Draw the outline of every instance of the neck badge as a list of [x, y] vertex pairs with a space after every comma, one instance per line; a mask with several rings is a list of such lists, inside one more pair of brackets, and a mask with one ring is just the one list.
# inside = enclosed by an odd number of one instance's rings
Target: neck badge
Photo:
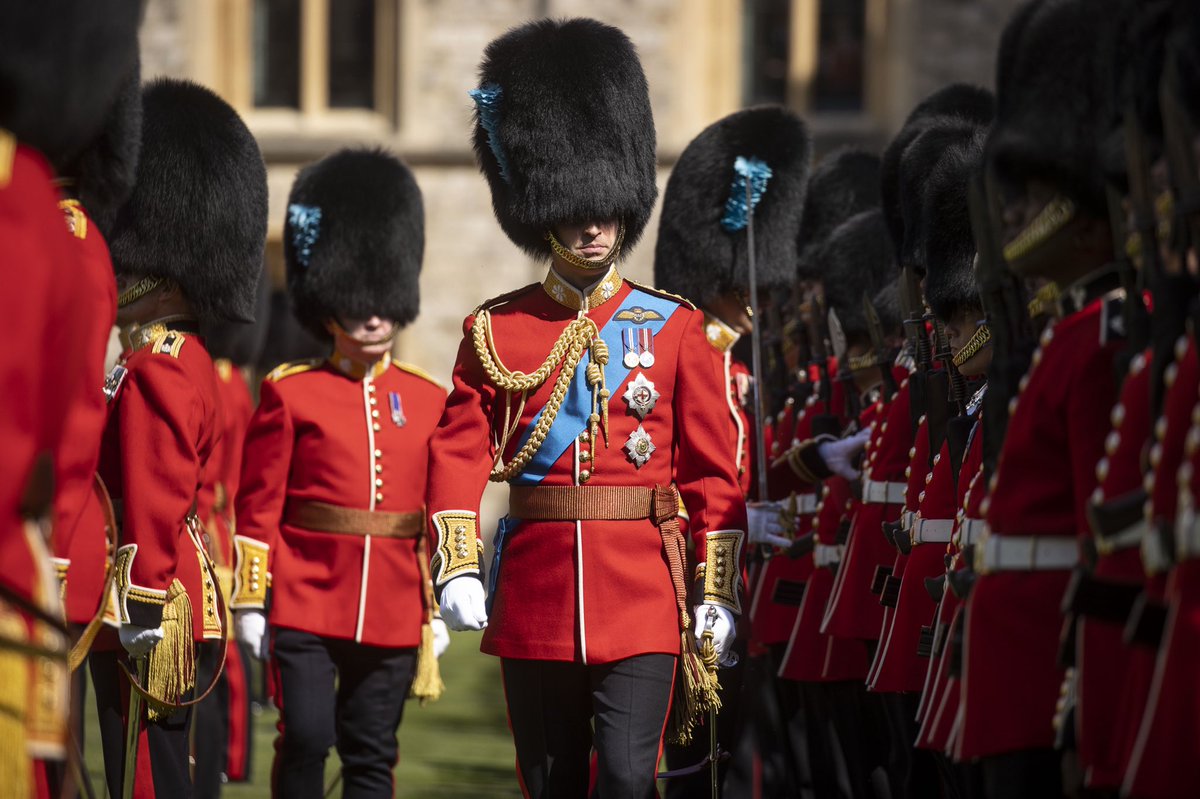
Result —
[[624, 348], [623, 363], [629, 370], [640, 366], [645, 369], [651, 368], [655, 364], [654, 345], [654, 334], [651, 329], [628, 327], [622, 331], [623, 350]]
[[389, 391], [388, 396], [391, 418], [394, 424], [398, 427], [404, 427], [407, 421], [403, 411], [400, 393], [393, 391]]
[[652, 411], [660, 397], [660, 393], [655, 388], [654, 383], [648, 380], [643, 373], [638, 373], [634, 380], [629, 382], [623, 396], [632, 413], [642, 420]]
[[635, 466], [640, 469], [650, 458], [656, 448], [649, 435], [640, 424], [637, 429], [631, 433], [624, 447]]

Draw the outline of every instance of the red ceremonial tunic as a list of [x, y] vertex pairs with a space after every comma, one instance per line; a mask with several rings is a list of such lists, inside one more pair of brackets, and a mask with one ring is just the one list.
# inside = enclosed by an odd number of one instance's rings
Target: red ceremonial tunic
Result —
[[[925, 580], [944, 573], [947, 542], [938, 528], [944, 528], [947, 538], [952, 529], [958, 508], [953, 464], [948, 441], [944, 441], [933, 461], [933, 468], [919, 480], [920, 485], [909, 532], [912, 547], [908, 556], [897, 556], [904, 559], [899, 595], [886, 637], [881, 640], [872, 690], [880, 692], [915, 692], [922, 690], [929, 661], [918, 655], [922, 627], [932, 624], [938, 609], [925, 587]], [[915, 457], [912, 463], [922, 471], [928, 468], [929, 460]], [[918, 445], [924, 439], [928, 447], [928, 435], [918, 430]]]
[[[608, 441], [569, 429], [564, 451], [547, 450], [541, 486], [668, 486], [674, 479], [687, 511], [698, 557], [704, 557], [707, 533], [745, 530], [745, 506], [734, 457], [735, 446], [723, 363], [705, 337], [704, 315], [681, 300], [622, 280], [613, 269], [596, 284], [587, 298], [550, 271], [544, 285], [530, 285], [487, 304], [496, 359], [511, 371], [535, 372], [566, 328], [582, 311], [603, 331], [607, 325], [641, 345], [652, 329], [653, 361], [620, 371], [620, 382], [608, 381]], [[491, 612], [481, 649], [500, 657], [602, 663], [648, 653], [679, 654], [680, 619], [659, 529], [649, 520], [609, 521], [526, 521], [508, 519], [497, 574], [492, 570]], [[429, 487], [431, 551], [438, 549], [440, 514], [453, 514], [464, 533], [462, 553], [475, 548], [479, 502], [496, 456], [494, 434], [504, 425], [506, 392], [497, 389], [483, 369], [472, 342], [475, 316], [466, 318], [450, 399], [432, 444]], [[507, 464], [549, 398], [559, 370], [556, 366], [544, 383], [530, 392], [515, 425], [516, 432], [503, 455]], [[652, 383], [657, 399], [641, 420], [625, 397], [639, 376]], [[647, 436], [654, 448], [640, 467], [626, 448]], [[623, 361], [622, 346], [609, 347], [610, 366]], [[435, 562], [435, 584], [444, 584], [446, 565]], [[513, 482], [533, 484], [537, 479], [527, 470]], [[451, 576], [478, 574], [479, 568], [463, 567]], [[663, 309], [646, 314], [646, 303]]]
[[61, 573], [65, 572], [65, 604], [67, 620], [74, 624], [88, 624], [99, 609], [107, 570], [108, 552], [104, 513], [94, 487], [94, 478], [100, 455], [100, 444], [107, 417], [107, 403], [103, 389], [105, 377], [104, 366], [110, 332], [115, 322], [117, 293], [113, 270], [106, 244], [98, 228], [79, 203], [66, 200], [63, 204], [69, 229], [78, 245], [78, 264], [72, 279], [82, 285], [93, 300], [95, 310], [78, 345], [83, 358], [79, 396], [63, 420], [63, 435], [55, 458], [57, 495], [53, 544], [56, 565]]
[[0, 264], [4, 265], [5, 291], [0, 292], [0, 332], [8, 344], [0, 361], [0, 395], [5, 398], [4, 412], [0, 414], [0, 438], [5, 450], [0, 462], [0, 580], [26, 599], [54, 589], [52, 571], [31, 552], [19, 507], [38, 455], [57, 454], [64, 419], [82, 390], [86, 367], [79, 341], [88, 339], [86, 329], [94, 325], [97, 298], [86, 294], [88, 284], [75, 279], [80, 270], [80, 249], [65, 228], [49, 165], [38, 151], [20, 144], [0, 162], [0, 230]]
[[[794, 559], [779, 551], [765, 564], [760, 585], [752, 587], [754, 594], [751, 603], [752, 639], [766, 646], [782, 644], [788, 641], [814, 567], [812, 553]], [[801, 482], [785, 460], [772, 466], [771, 471], [783, 470], [793, 477], [794, 487], [781, 492], [779, 480], [771, 480], [768, 488], [771, 500], [782, 502], [787, 506], [794, 502], [796, 511], [796, 529], [787, 531], [789, 536], [810, 531], [820, 497], [817, 484]], [[812, 422], [814, 417], [825, 412], [824, 402], [812, 394], [797, 413], [793, 399], [789, 400], [776, 425], [778, 440], [773, 460], [790, 446], [798, 445], [812, 436]]]
[[[1139, 648], [1134, 660], [1121, 719], [1135, 719], [1136, 727], [1124, 777], [1123, 791], [1129, 795], [1151, 799], [1170, 799], [1194, 795], [1200, 780], [1200, 684], [1196, 676], [1200, 671], [1200, 549], [1195, 498], [1200, 495], [1200, 415], [1196, 403], [1197, 369], [1195, 343], [1190, 341], [1185, 352], [1176, 351], [1179, 367], [1171, 381], [1164, 403], [1165, 424], [1158, 442], [1162, 448], [1152, 476], [1150, 519], [1165, 524], [1174, 516], [1176, 545], [1178, 562], [1163, 582], [1162, 570], [1167, 563], [1155, 546], [1146, 546], [1147, 568], [1154, 572], [1146, 582], [1146, 594], [1153, 599], [1166, 599], [1169, 608], [1163, 636], [1150, 681], [1144, 680], [1145, 659], [1155, 651]], [[1169, 464], [1174, 461], [1185, 419], [1187, 428], [1177, 482], [1170, 479]], [[1137, 720], [1138, 685], [1147, 684], [1143, 715]], [[1178, 486], [1178, 503], [1168, 497], [1172, 483]], [[1146, 543], [1158, 542], [1150, 531]]]
[[[1130, 674], [1134, 650], [1124, 642], [1124, 619], [1113, 621], [1080, 616], [1076, 633], [1077, 710], [1075, 715], [1078, 755], [1086, 786], [1099, 789], [1119, 788], [1123, 773], [1127, 736], [1117, 726], [1121, 697]], [[1121, 388], [1120, 399], [1110, 415], [1111, 429], [1105, 441], [1105, 456], [1096, 467], [1099, 484], [1094, 500], [1099, 506], [1143, 491], [1146, 448], [1151, 437], [1150, 381], [1149, 352], [1135, 357]], [[1126, 538], [1115, 552], [1100, 546], [1093, 574], [1097, 580], [1128, 585], [1139, 585], [1145, 580], [1139, 548], [1144, 520], [1139, 514], [1138, 522], [1117, 537]], [[1098, 545], [1105, 540], [1097, 535]]]
[[206, 472], [207, 478], [198, 498], [198, 513], [212, 539], [209, 543], [210, 551], [219, 567], [232, 568], [234, 557], [233, 541], [234, 521], [233, 515], [235, 496], [239, 485], [245, 437], [255, 408], [253, 398], [241, 370], [227, 359], [216, 359], [214, 363], [219, 398], [220, 424], [221, 433]]
[[881, 636], [884, 609], [871, 589], [879, 567], [890, 568], [895, 560], [895, 548], [882, 534], [882, 522], [898, 520], [902, 510], [906, 481], [904, 475], [909, 463], [908, 453], [914, 443], [910, 416], [908, 382], [904, 371], [897, 367], [896, 372], [899, 391], [879, 409], [882, 422], [875, 427], [866, 450], [866, 461], [863, 467], [863, 499], [854, 516], [845, 554], [838, 569], [833, 590], [822, 626], [822, 631], [840, 637], [876, 640]]
[[259, 404], [246, 435], [240, 485], [236, 498], [238, 554], [234, 607], [263, 607], [245, 583], [251, 571], [245, 560], [266, 545], [271, 594], [268, 613], [272, 625], [373, 646], [402, 648], [419, 646], [425, 616], [424, 593], [417, 553], [418, 539], [315, 531], [288, 522], [289, 503], [317, 502], [368, 512], [420, 513], [424, 507], [431, 439], [445, 405], [446, 391], [424, 374], [390, 361], [378, 363], [373, 373], [356, 372], [353, 363], [336, 355], [325, 361], [316, 360], [280, 366], [262, 384]]
[[[962, 602], [946, 584], [934, 624], [934, 656], [929, 662], [918, 712], [920, 724], [917, 747], [950, 752], [952, 747], [952, 734], [960, 706], [960, 683], [953, 660], [961, 656], [961, 648], [952, 642], [960, 635], [963, 621]], [[962, 560], [962, 550], [970, 541], [964, 540], [982, 525], [980, 508], [986, 489], [982, 468], [982, 427], [978, 416], [960, 472], [957, 496], [958, 509], [954, 522], [954, 538], [945, 551], [952, 557], [951, 569], [958, 570], [967, 566]]]
[[[178, 577], [192, 602], [194, 640], [222, 637], [223, 621], [217, 614], [216, 599], [198, 549], [203, 544], [191, 535], [187, 520], [194, 512], [199, 491], [204, 482], [205, 468], [216, 441], [218, 402], [212, 362], [200, 338], [183, 331], [192, 325], [154, 322], [142, 327], [135, 347], [117, 367], [126, 370], [109, 409], [98, 469], [117, 507], [121, 529], [117, 583], [120, 620], [144, 627], [159, 627], [168, 588]], [[116, 645], [112, 635], [106, 645]]]
[[[1120, 319], [1121, 295], [1114, 291], [1054, 324], [1043, 336], [1010, 419], [985, 514], [990, 536], [1033, 536], [1065, 548], [1071, 539], [1091, 535], [1086, 506], [1097, 484], [1096, 465], [1103, 454], [1109, 412], [1118, 394], [1112, 363], [1122, 344], [1111, 332], [1113, 321]], [[965, 704], [959, 743], [960, 758], [966, 759], [1024, 749], [1054, 746], [1054, 716], [1064, 674], [1057, 661], [1062, 624], [1059, 609], [1072, 567], [1064, 564], [1058, 568], [981, 572], [967, 600], [963, 687]]]

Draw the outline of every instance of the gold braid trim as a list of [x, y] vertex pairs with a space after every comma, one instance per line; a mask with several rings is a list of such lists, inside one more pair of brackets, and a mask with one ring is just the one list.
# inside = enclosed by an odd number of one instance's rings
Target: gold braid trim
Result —
[[1010, 264], [1024, 258], [1064, 228], [1076, 216], [1077, 208], [1071, 199], [1060, 195], [1053, 198], [1024, 230], [1020, 232], [1014, 240], [1004, 247], [1003, 254], [1006, 262]]
[[980, 324], [968, 342], [953, 356], [952, 360], [955, 367], [960, 367], [971, 359], [991, 341], [991, 333], [988, 324]]
[[163, 283], [163, 279], [158, 277], [150, 276], [142, 278], [132, 285], [119, 295], [117, 303], [119, 308], [125, 307], [141, 298], [156, 288]]
[[148, 703], [147, 714], [151, 721], [163, 720], [176, 711], [173, 705], [179, 702], [195, 687], [196, 671], [191, 602], [183, 584], [175, 577], [167, 590], [161, 626], [165, 637], [151, 651], [148, 657], [147, 678], [147, 690], [154, 699]]
[[[503, 464], [503, 454], [515, 429], [517, 421], [510, 422], [508, 411], [497, 450], [496, 463], [488, 479], [494, 482], [505, 482], [520, 474], [540, 448], [559, 411], [577, 367], [586, 351], [591, 347], [595, 363], [607, 362], [607, 347], [593, 347], [599, 335], [599, 329], [589, 317], [581, 316], [572, 321], [563, 332], [541, 366], [531, 374], [508, 369], [501, 363], [491, 336], [490, 312], [484, 309], [477, 313], [472, 331], [474, 348], [483, 370], [496, 387], [511, 394], [520, 392], [522, 407], [528, 393], [544, 383], [557, 365], [561, 364], [561, 370], [545, 407], [528, 440], [507, 464]], [[604, 418], [607, 423], [607, 391], [603, 385], [603, 370], [593, 374], [589, 368], [588, 380], [593, 387], [593, 409], [597, 403], [597, 392], [604, 400]], [[594, 411], [589, 425], [594, 429], [602, 417]], [[594, 383], [592, 377], [599, 377], [600, 383]]]

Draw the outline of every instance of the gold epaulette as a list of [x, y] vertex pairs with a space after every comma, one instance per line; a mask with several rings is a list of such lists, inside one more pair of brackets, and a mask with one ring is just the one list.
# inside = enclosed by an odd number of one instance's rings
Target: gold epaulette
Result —
[[446, 386], [436, 379], [426, 371], [412, 364], [398, 361], [393, 361], [394, 365], [401, 370], [423, 379], [443, 390], [447, 390]]
[[267, 375], [266, 380], [272, 382], [277, 382], [285, 378], [318, 368], [326, 360], [322, 358], [311, 358], [301, 360], [286, 362], [278, 366]]
[[626, 277], [625, 280], [634, 286], [642, 290], [677, 302], [690, 310], [696, 310], [697, 306], [689, 300], [679, 295], [660, 289], [637, 282]]
[[482, 310], [489, 310], [514, 299], [518, 296], [535, 288], [540, 287], [541, 283], [532, 283], [514, 290], [485, 301], [479, 305], [472, 311], [472, 315], [477, 316]]

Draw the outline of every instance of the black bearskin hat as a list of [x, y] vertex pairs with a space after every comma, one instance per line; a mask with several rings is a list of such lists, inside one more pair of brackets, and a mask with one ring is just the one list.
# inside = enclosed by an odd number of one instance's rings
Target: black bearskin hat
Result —
[[926, 269], [923, 237], [930, 226], [937, 226], [938, 219], [925, 219], [924, 214], [927, 209], [924, 199], [930, 175], [947, 150], [973, 138], [983, 129], [975, 124], [938, 117], [938, 123], [924, 127], [921, 132], [905, 149], [900, 159], [897, 172], [902, 224], [901, 240], [898, 249], [898, 266], [911, 266], [919, 277], [924, 276]]
[[826, 307], [835, 311], [847, 337], [862, 337], [869, 333], [863, 305], [864, 294], [874, 300], [885, 329], [889, 330], [899, 323], [898, 303], [881, 303], [880, 292], [895, 288], [895, 271], [893, 255], [886, 233], [886, 226], [880, 209], [873, 209], [856, 215], [838, 226], [826, 241], [819, 245], [818, 257], [823, 266]]
[[328, 339], [325, 323], [332, 318], [366, 318], [376, 314], [404, 327], [415, 319], [419, 310], [419, 278], [424, 251], [424, 214], [421, 192], [410, 170], [389, 152], [379, 149], [342, 149], [301, 170], [289, 194], [284, 240], [288, 287], [296, 317], [315, 335]]
[[976, 247], [970, 220], [969, 183], [982, 164], [986, 133], [982, 127], [972, 135], [947, 146], [928, 175], [923, 194], [919, 241], [923, 252], [921, 259], [925, 266], [925, 297], [936, 318], [948, 320], [964, 307], [981, 308], [974, 270]]
[[0, 28], [0, 127], [9, 130], [21, 141], [41, 151], [50, 161], [60, 164], [73, 157], [98, 134], [119, 90], [134, 66], [138, 53], [137, 30], [141, 17], [142, 0], [10, 0], [4, 3]]
[[912, 110], [901, 129], [884, 151], [881, 167], [881, 197], [889, 232], [896, 250], [897, 260], [900, 261], [904, 245], [904, 216], [900, 172], [902, 159], [906, 150], [921, 133], [933, 126], [964, 125], [968, 126], [989, 125], [995, 116], [995, 97], [989, 90], [966, 84], [951, 84], [931, 94]]
[[837, 226], [852, 216], [880, 205], [880, 160], [878, 156], [861, 149], [842, 148], [826, 156], [812, 171], [799, 234], [797, 271], [801, 279], [820, 279], [823, 265], [813, 256], [821, 244]]
[[630, 250], [641, 236], [656, 201], [656, 143], [647, 83], [633, 44], [621, 30], [587, 18], [563, 20], [541, 19], [512, 29], [488, 45], [479, 72], [473, 142], [479, 166], [489, 183], [496, 217], [509, 238], [534, 259], [549, 258], [551, 251], [544, 234], [558, 223], [615, 217], [625, 224], [623, 249]]
[[218, 320], [208, 320], [200, 326], [207, 350], [213, 358], [226, 358], [238, 366], [252, 366], [257, 363], [264, 349], [271, 320], [271, 279], [264, 265], [257, 284], [253, 323]]
[[1174, 25], [1177, 31], [1170, 36], [1170, 55], [1178, 75], [1178, 94], [1183, 106], [1188, 112], [1194, 127], [1200, 126], [1200, 11], [1192, 0], [1177, 0], [1174, 11]]
[[[749, 272], [746, 228], [751, 215], [755, 233], [757, 285], [765, 291], [789, 286], [794, 282], [798, 238], [811, 159], [811, 141], [803, 120], [781, 106], [763, 106], [732, 113], [706, 128], [684, 149], [667, 182], [655, 254], [655, 285], [701, 305], [731, 289], [749, 290]], [[750, 182], [753, 208], [746, 207], [746, 182]]]
[[987, 148], [987, 159], [1002, 180], [1022, 189], [1025, 180], [1033, 177], [1050, 182], [1094, 216], [1106, 218], [1107, 208], [1101, 149], [1113, 112], [1111, 82], [1105, 79], [1122, 14], [1121, 0], [1039, 0], [1022, 7], [1009, 22], [1002, 36], [997, 64], [998, 114]]
[[105, 237], [109, 235], [118, 210], [132, 191], [136, 176], [142, 136], [142, 108], [140, 66], [136, 59], [133, 68], [114, 100], [99, 135], [68, 163], [56, 165], [58, 174], [73, 181], [73, 192]]
[[146, 84], [142, 93], [142, 147], [133, 191], [116, 216], [108, 241], [116, 273], [134, 276], [168, 278], [180, 286], [198, 317], [251, 321], [255, 303], [255, 291], [262, 266], [267, 224], [267, 192], [266, 169], [256, 141], [235, 111], [213, 92], [193, 82], [164, 78]]

